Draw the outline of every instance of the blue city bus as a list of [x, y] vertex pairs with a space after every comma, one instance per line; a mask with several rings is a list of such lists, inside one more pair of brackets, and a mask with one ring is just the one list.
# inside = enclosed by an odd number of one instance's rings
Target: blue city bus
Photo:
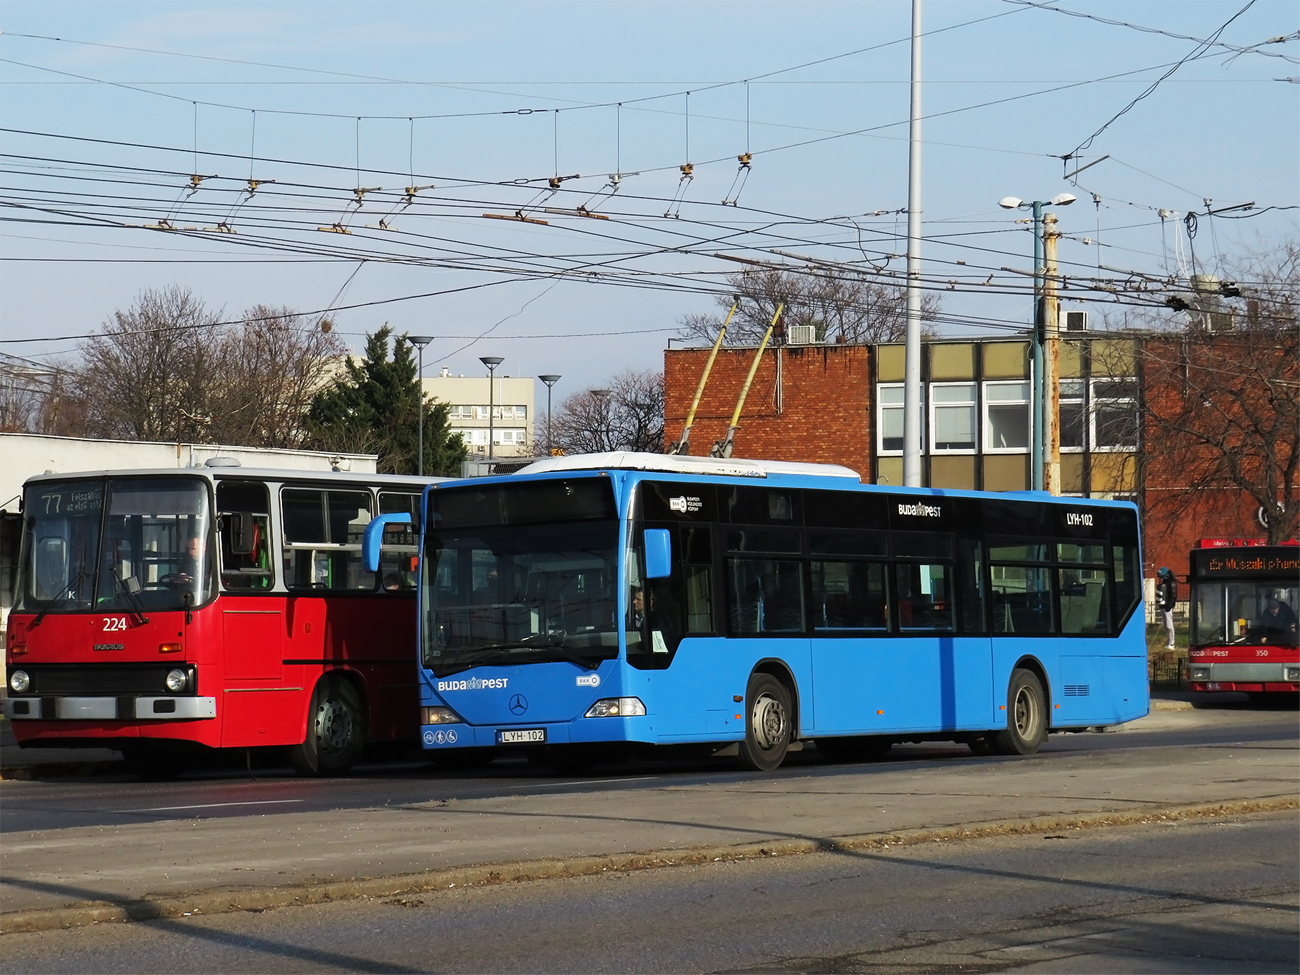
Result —
[[[434, 484], [422, 505], [419, 638], [420, 721], [423, 745], [441, 762], [470, 764], [520, 750], [557, 767], [575, 770], [614, 755], [693, 746], [734, 753], [744, 768], [769, 772], [809, 741], [832, 762], [877, 757], [895, 742], [939, 739], [966, 742], [975, 753], [1033, 754], [1051, 732], [1119, 724], [1149, 713], [1138, 513], [1131, 503], [1021, 492], [1001, 494], [865, 485], [854, 471], [836, 466], [618, 453], [544, 459], [508, 476]], [[365, 544], [375, 558], [385, 528], [412, 516], [390, 513], [372, 521]]]

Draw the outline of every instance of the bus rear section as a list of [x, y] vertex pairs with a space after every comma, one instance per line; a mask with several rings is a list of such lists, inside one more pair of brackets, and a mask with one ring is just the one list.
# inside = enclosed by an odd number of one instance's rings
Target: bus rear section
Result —
[[1300, 605], [1300, 547], [1295, 542], [1278, 546], [1261, 545], [1253, 540], [1214, 540], [1204, 540], [1190, 553], [1190, 588], [1191, 620], [1188, 667], [1189, 689], [1202, 692], [1245, 692], [1254, 696], [1300, 695], [1300, 636], [1297, 632], [1297, 609]]
[[583, 469], [603, 458], [556, 459], [510, 476], [433, 487], [422, 520], [420, 725], [423, 743], [439, 761], [473, 764], [513, 750], [575, 768], [599, 756], [683, 747], [735, 751], [743, 767], [770, 771], [807, 742], [832, 759], [870, 757], [901, 741], [944, 739], [968, 742], [974, 751], [1029, 755], [1054, 731], [1118, 724], [1149, 712], [1137, 516], [1132, 504], [868, 487], [842, 468], [629, 455], [617, 459], [630, 467]]
[[225, 468], [46, 476], [32, 479], [25, 488], [19, 595], [7, 629], [7, 712], [15, 737], [23, 747], [111, 747], [143, 774], [166, 778], [196, 761], [202, 749], [286, 747], [295, 766], [308, 775], [346, 772], [367, 741], [416, 740], [415, 659], [408, 647], [415, 637], [414, 538], [394, 539], [385, 547], [382, 572], [366, 572], [360, 563], [361, 535], [370, 519], [383, 510], [416, 510], [421, 484], [371, 476], [313, 475]]

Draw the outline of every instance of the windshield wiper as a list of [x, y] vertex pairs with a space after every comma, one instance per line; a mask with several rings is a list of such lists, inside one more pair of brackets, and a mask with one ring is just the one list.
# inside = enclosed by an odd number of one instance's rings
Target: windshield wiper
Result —
[[517, 641], [488, 645], [458, 656], [456, 665], [486, 662], [495, 657], [506, 657], [511, 650], [552, 650], [565, 660], [589, 670], [596, 670], [599, 666], [599, 660], [594, 661], [573, 652], [564, 642], [568, 635], [563, 629], [530, 635]]
[[69, 578], [62, 590], [51, 600], [47, 604], [45, 608], [40, 611], [29, 626], [34, 627], [40, 624], [46, 616], [70, 594], [74, 585], [79, 585], [84, 577], [84, 572], [79, 572]]
[[139, 600], [138, 594], [140, 587], [137, 579], [133, 576], [123, 579], [119, 577], [116, 571], [111, 571], [116, 587], [127, 603], [138, 625], [148, 624], [149, 620], [144, 614], [143, 605]]

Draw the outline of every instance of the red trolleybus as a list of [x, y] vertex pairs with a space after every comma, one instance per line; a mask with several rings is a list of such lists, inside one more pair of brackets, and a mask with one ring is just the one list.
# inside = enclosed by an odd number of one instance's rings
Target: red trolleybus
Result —
[[387, 534], [378, 572], [363, 567], [360, 542], [368, 521], [382, 513], [415, 512], [427, 479], [244, 469], [234, 460], [214, 459], [204, 468], [42, 475], [25, 483], [18, 594], [7, 628], [7, 714], [17, 741], [25, 747], [112, 747], [143, 775], [162, 777], [180, 772], [198, 747], [288, 746], [290, 760], [303, 775], [339, 774], [350, 768], [365, 742], [416, 739], [415, 636], [415, 536]]
[[1280, 546], [1268, 546], [1252, 540], [1203, 539], [1190, 555], [1191, 636], [1189, 650], [1189, 687], [1195, 691], [1243, 691], [1252, 694], [1300, 693], [1300, 659], [1296, 611], [1300, 604], [1300, 548], [1295, 541]]

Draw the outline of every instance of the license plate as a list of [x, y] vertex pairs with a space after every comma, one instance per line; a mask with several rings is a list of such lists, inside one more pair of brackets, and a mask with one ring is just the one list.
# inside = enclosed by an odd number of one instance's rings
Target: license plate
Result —
[[546, 730], [542, 728], [535, 729], [521, 729], [499, 730], [497, 734], [497, 744], [542, 743], [546, 742]]

